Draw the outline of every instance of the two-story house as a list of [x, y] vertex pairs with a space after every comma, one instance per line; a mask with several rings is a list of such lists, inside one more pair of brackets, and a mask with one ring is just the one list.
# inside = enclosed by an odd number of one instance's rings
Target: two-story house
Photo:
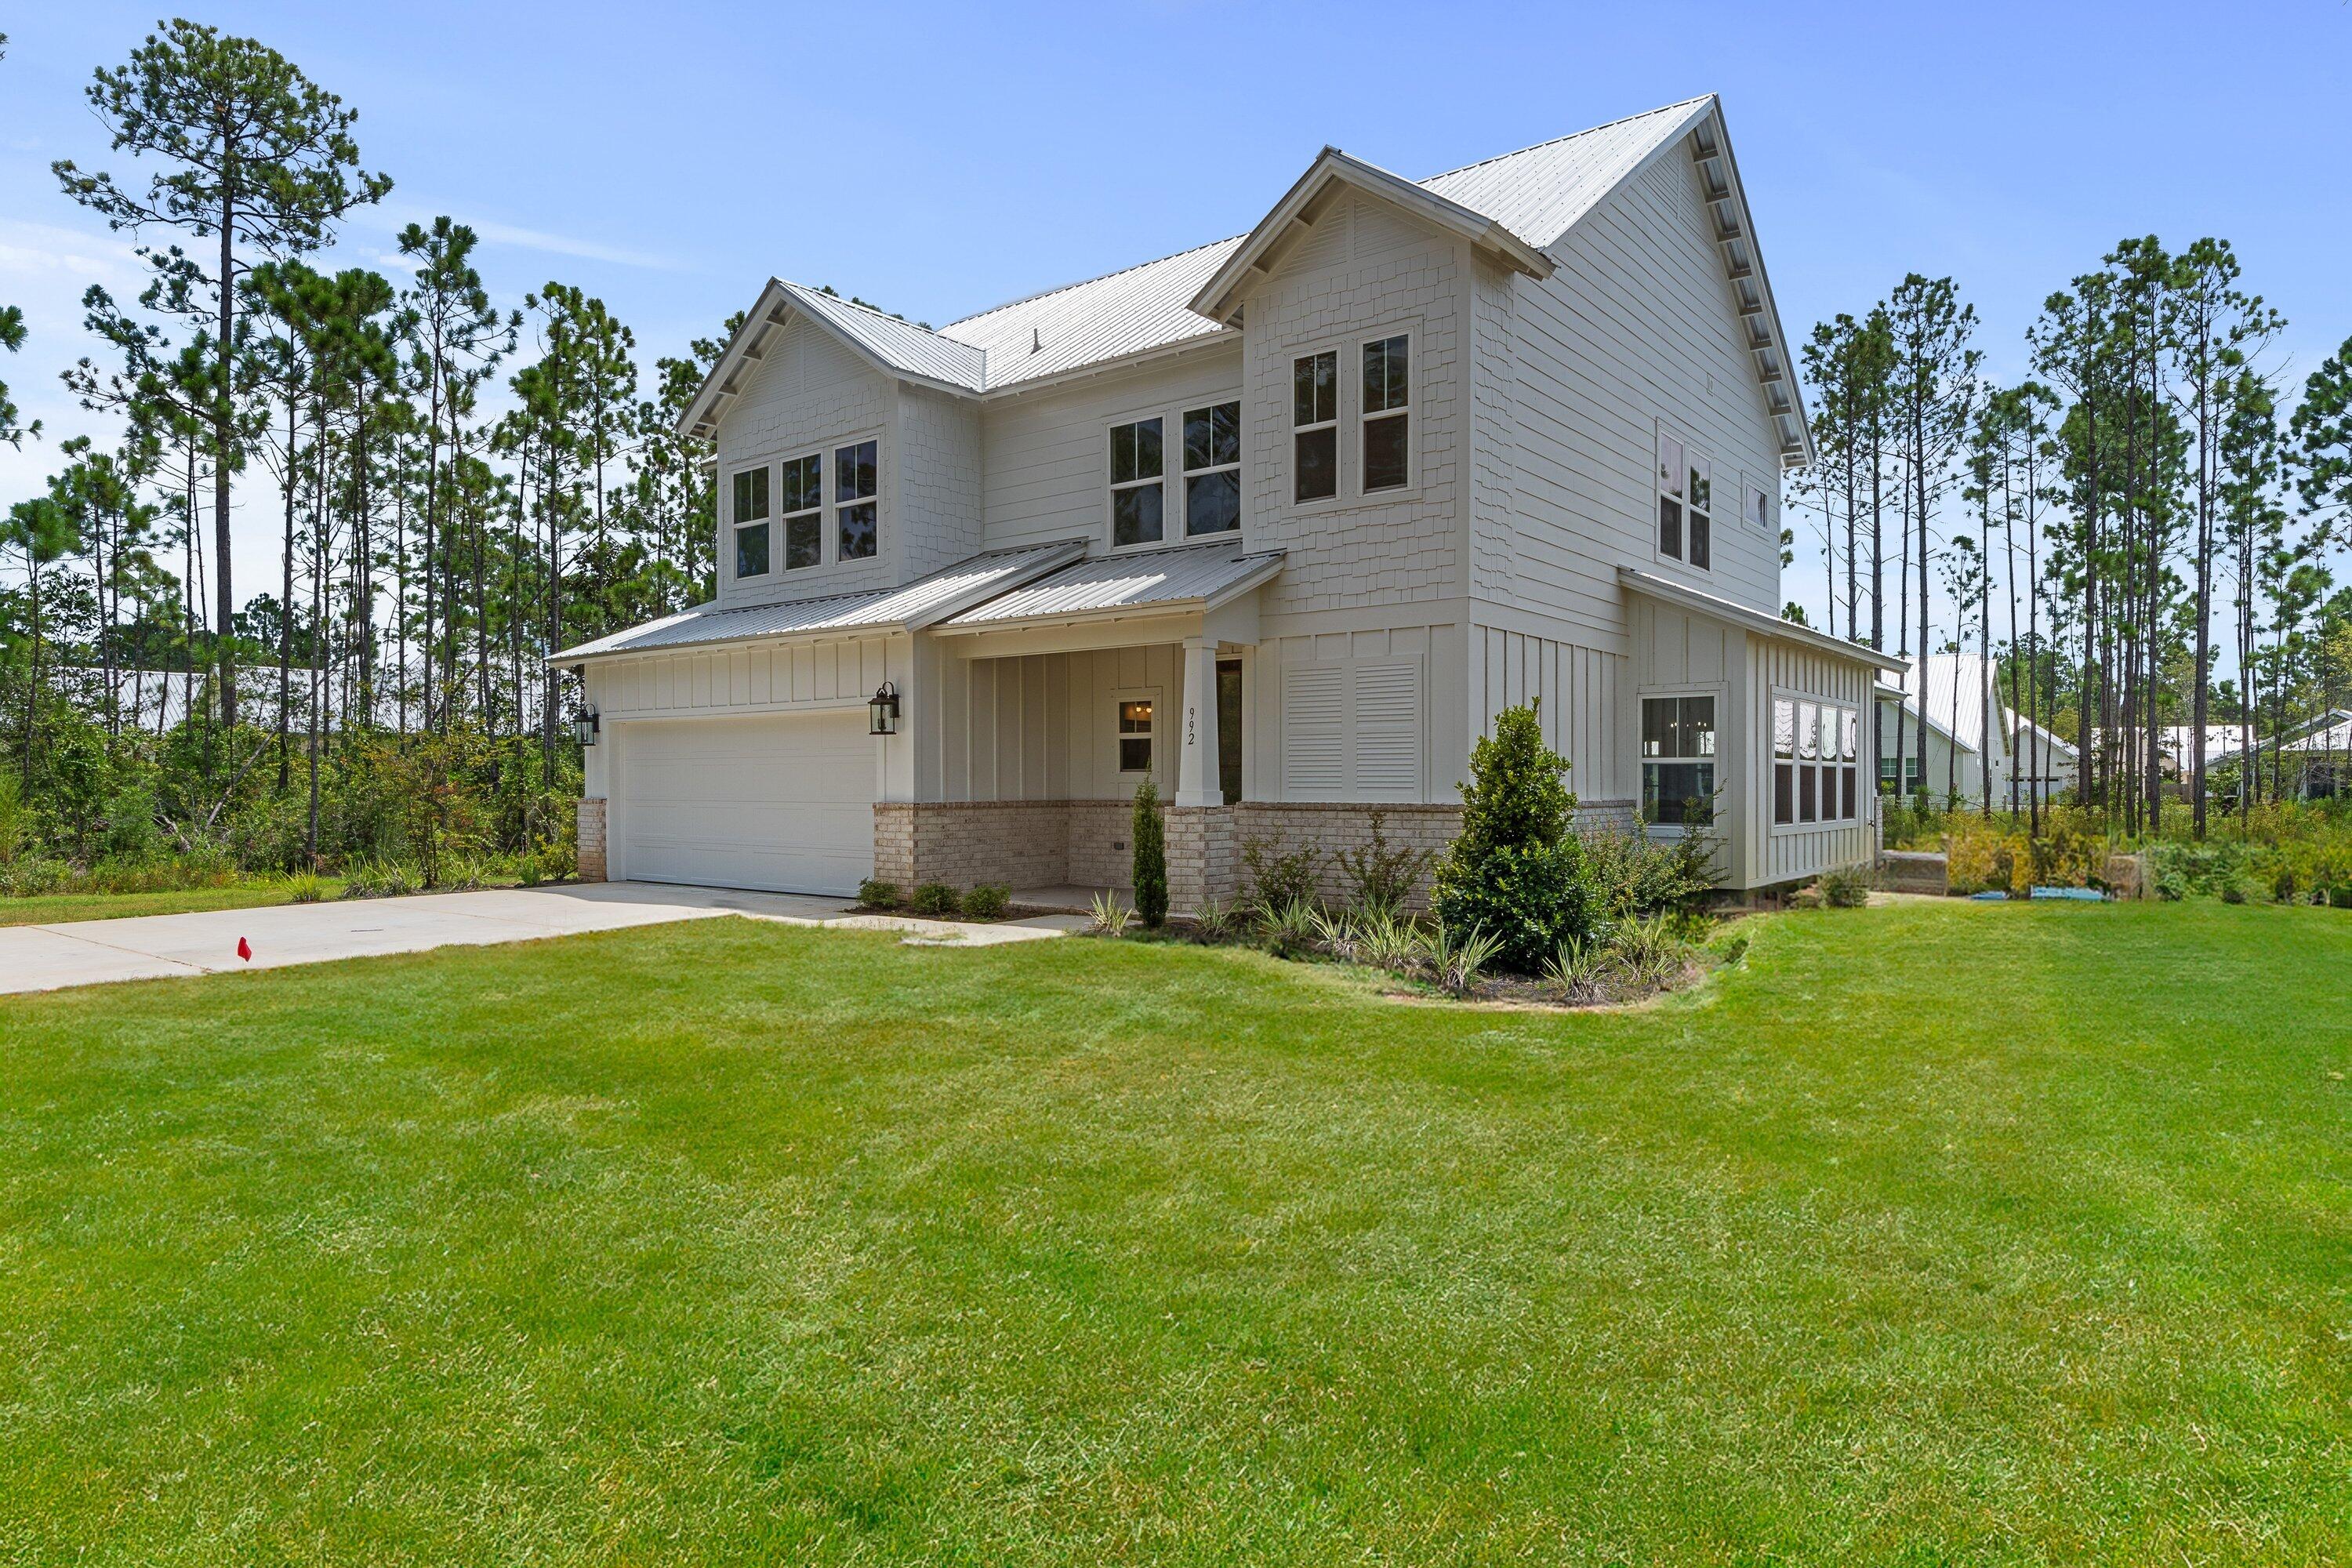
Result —
[[622, 878], [845, 894], [864, 878], [1028, 888], [1127, 882], [1131, 798], [1146, 777], [1162, 791], [1175, 904], [1235, 896], [1247, 841], [1345, 847], [1380, 809], [1393, 841], [1439, 846], [1453, 835], [1470, 748], [1502, 707], [1533, 700], [1582, 801], [1579, 822], [1673, 835], [1711, 810], [1727, 886], [1774, 885], [1866, 858], [1874, 847], [1873, 655], [1780, 619], [1780, 471], [1807, 457], [1806, 417], [1717, 100], [1710, 95], [1415, 183], [1327, 148], [1250, 233], [929, 330], [782, 279], [769, 282], [682, 422], [716, 444], [720, 577], [713, 603], [555, 655], [581, 673], [596, 725], [580, 822], [583, 870]]

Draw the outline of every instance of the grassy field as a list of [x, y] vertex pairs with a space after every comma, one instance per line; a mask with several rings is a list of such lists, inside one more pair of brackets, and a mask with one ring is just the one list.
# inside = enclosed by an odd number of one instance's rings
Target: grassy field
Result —
[[[289, 883], [274, 879], [224, 887], [127, 893], [78, 893], [0, 899], [0, 926], [54, 923], [280, 905], [291, 901]], [[338, 879], [325, 879], [325, 898], [340, 898], [342, 884]]]
[[2331, 911], [2199, 904], [2126, 907], [1912, 905], [1759, 921], [1746, 964], [1663, 1006], [1583, 1017], [1392, 1004], [1337, 973], [1230, 952], [1062, 941], [968, 952], [734, 921], [0, 1002], [0, 1562], [1232, 1563], [2331, 1563], [2352, 1552], [2352, 920]]

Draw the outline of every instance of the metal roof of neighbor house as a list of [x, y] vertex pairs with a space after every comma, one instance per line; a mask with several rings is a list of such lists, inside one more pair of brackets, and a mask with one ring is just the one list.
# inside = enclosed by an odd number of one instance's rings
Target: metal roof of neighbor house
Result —
[[1918, 712], [1917, 682], [1924, 672], [1929, 725], [1966, 752], [1975, 752], [1982, 737], [1986, 706], [1990, 698], [1997, 715], [2006, 714], [2012, 734], [2039, 733], [2044, 745], [2072, 758], [2074, 746], [2026, 719], [2008, 710], [1995, 686], [2000, 671], [1974, 653], [1932, 653], [1920, 665], [1899, 674], [1892, 689], [1901, 693], [1903, 709], [1915, 716]]
[[1028, 581], [1084, 554], [1085, 541], [1062, 542], [983, 553], [901, 586], [725, 610], [706, 605], [550, 655], [548, 663], [562, 664], [596, 657], [748, 639], [836, 634], [870, 629], [912, 629], [933, 625], [982, 600]]
[[1833, 657], [1881, 669], [1907, 670], [1910, 660], [1839, 638], [1635, 567], [1621, 565], [1616, 571], [1621, 584], [1653, 597]]
[[1283, 552], [1245, 554], [1237, 547], [1192, 546], [1085, 559], [945, 619], [940, 628], [956, 630], [1030, 621], [1091, 617], [1142, 611], [1157, 611], [1194, 604], [1212, 609], [1262, 584], [1281, 570]]

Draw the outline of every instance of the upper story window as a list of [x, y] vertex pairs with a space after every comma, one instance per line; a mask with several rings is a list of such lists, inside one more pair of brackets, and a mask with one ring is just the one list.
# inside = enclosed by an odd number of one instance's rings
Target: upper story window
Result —
[[820, 565], [823, 556], [823, 530], [822, 458], [816, 453], [784, 461], [782, 467], [781, 500], [783, 566], [787, 571]]
[[1409, 483], [1409, 352], [1407, 336], [1397, 335], [1362, 344], [1362, 489], [1368, 492], [1403, 488]]
[[878, 543], [878, 442], [870, 440], [836, 449], [834, 456], [836, 548], [836, 561], [869, 559], [877, 553]]
[[1712, 504], [1711, 463], [1661, 426], [1657, 436], [1657, 547], [1659, 554], [1701, 570], [1711, 570]]
[[1857, 785], [1858, 710], [1843, 705], [1790, 697], [1773, 699], [1774, 769], [1773, 781], [1773, 820], [1776, 826], [1800, 826], [1855, 820], [1859, 810]]
[[1185, 531], [1188, 535], [1202, 535], [1232, 531], [1240, 525], [1240, 405], [1236, 400], [1185, 412], [1182, 416], [1185, 487]]
[[1338, 354], [1332, 351], [1297, 357], [1294, 362], [1294, 500], [1303, 502], [1330, 499], [1338, 494]]
[[1163, 536], [1163, 421], [1156, 416], [1111, 426], [1110, 435], [1112, 502], [1112, 540], [1115, 546], [1159, 542]]
[[1712, 821], [1716, 755], [1715, 698], [1711, 695], [1644, 698], [1642, 701], [1642, 804], [1644, 821], [1654, 824], [1703, 824]]
[[770, 524], [770, 470], [764, 467], [739, 471], [732, 478], [731, 521], [734, 527], [735, 560], [734, 574], [738, 579], [765, 575], [771, 569]]
[[1746, 489], [1744, 516], [1752, 526], [1769, 532], [1772, 527], [1770, 497], [1764, 488], [1751, 484]]

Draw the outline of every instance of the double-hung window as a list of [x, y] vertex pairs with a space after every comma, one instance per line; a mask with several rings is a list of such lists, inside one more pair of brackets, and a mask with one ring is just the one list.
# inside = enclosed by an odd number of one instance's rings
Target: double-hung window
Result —
[[1294, 500], [1301, 503], [1335, 498], [1339, 491], [1338, 433], [1338, 353], [1327, 352], [1297, 357], [1294, 362]]
[[1405, 488], [1409, 481], [1409, 339], [1399, 334], [1362, 344], [1362, 489], [1367, 492]]
[[1780, 696], [1773, 700], [1773, 821], [1776, 826], [1801, 826], [1856, 820], [1858, 811], [1857, 783], [1858, 710], [1843, 705]]
[[820, 565], [823, 556], [822, 458], [817, 453], [786, 460], [782, 467], [781, 498], [783, 566], [787, 571]]
[[1711, 463], [1662, 427], [1657, 433], [1657, 548], [1659, 554], [1704, 571], [1711, 569], [1712, 520], [1713, 516]]
[[1642, 777], [1643, 818], [1651, 824], [1702, 825], [1712, 821], [1716, 780], [1716, 699], [1709, 695], [1644, 698], [1642, 701]]
[[1163, 536], [1164, 481], [1163, 420], [1157, 416], [1113, 426], [1110, 432], [1112, 535], [1113, 545], [1130, 545], [1160, 542]]
[[1233, 531], [1240, 523], [1240, 405], [1237, 400], [1182, 413], [1186, 535], [1196, 536]]
[[836, 548], [836, 562], [875, 557], [878, 547], [878, 442], [870, 440], [836, 449], [834, 455]]
[[734, 530], [734, 575], [739, 579], [765, 575], [771, 569], [770, 523], [770, 470], [764, 466], [738, 472], [732, 477], [732, 522]]

